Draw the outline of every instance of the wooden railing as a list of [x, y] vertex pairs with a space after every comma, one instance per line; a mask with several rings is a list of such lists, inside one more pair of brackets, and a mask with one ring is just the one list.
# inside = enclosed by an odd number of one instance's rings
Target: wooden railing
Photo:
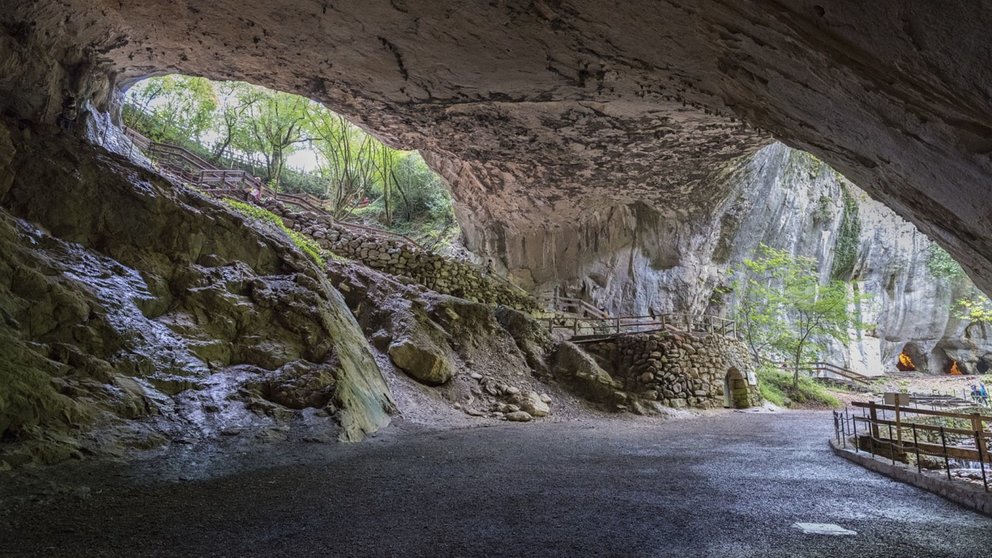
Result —
[[986, 464], [992, 464], [989, 449], [989, 427], [992, 417], [976, 413], [960, 413], [869, 402], [853, 402], [852, 406], [862, 410], [862, 415], [834, 411], [834, 424], [837, 443], [845, 447], [852, 438], [855, 451], [865, 451], [891, 459], [893, 464], [898, 460], [908, 462], [908, 455], [914, 455], [918, 472], [922, 472], [924, 456], [935, 458], [942, 461], [948, 480], [952, 480], [950, 459], [979, 463], [983, 485], [989, 492], [989, 482]]
[[806, 365], [806, 369], [810, 372], [810, 375], [816, 378], [829, 378], [828, 373], [864, 386], [870, 385], [871, 381], [869, 377], [864, 375], [834, 364], [825, 362], [814, 362]]
[[596, 307], [587, 301], [580, 299], [564, 297], [545, 297], [541, 301], [551, 306], [554, 310], [565, 313], [575, 314], [586, 317], [600, 319], [611, 319], [609, 313], [602, 309]]
[[588, 341], [625, 334], [638, 333], [647, 333], [669, 329], [686, 332], [703, 332], [736, 337], [736, 322], [718, 316], [681, 314], [671, 313], [658, 316], [626, 316], [602, 318], [590, 318], [562, 315], [543, 318], [547, 323], [549, 330], [564, 330], [572, 332], [572, 339], [577, 342]]

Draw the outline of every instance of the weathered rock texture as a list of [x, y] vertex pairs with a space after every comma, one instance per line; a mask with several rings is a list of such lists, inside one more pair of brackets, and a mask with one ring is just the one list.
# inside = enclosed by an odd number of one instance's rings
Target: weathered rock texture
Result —
[[353, 259], [362, 264], [389, 274], [410, 279], [434, 291], [472, 301], [495, 305], [507, 305], [522, 311], [538, 310], [538, 304], [527, 292], [496, 275], [468, 262], [458, 261], [400, 240], [354, 230], [334, 222], [332, 217], [308, 211], [293, 211], [276, 200], [269, 198], [259, 203], [283, 218], [287, 226], [314, 238], [319, 246], [338, 255]]
[[509, 419], [510, 413], [522, 413], [530, 418], [546, 416], [556, 410], [549, 406], [548, 386], [540, 380], [549, 378], [546, 362], [552, 344], [548, 333], [528, 315], [505, 306], [497, 307], [445, 295], [366, 267], [331, 260], [327, 269], [377, 353], [385, 355], [388, 363], [421, 383], [431, 387], [432, 396], [439, 397], [470, 415]]
[[952, 358], [972, 372], [983, 362], [990, 363], [991, 345], [984, 329], [957, 318], [955, 301], [978, 297], [977, 288], [963, 275], [934, 274], [935, 245], [919, 230], [816, 158], [776, 143], [727, 169], [721, 187], [728, 194], [715, 208], [678, 215], [666, 207], [653, 208], [641, 203], [613, 208], [575, 226], [581, 234], [539, 233], [518, 245], [507, 244], [505, 260], [511, 264], [510, 273], [539, 292], [581, 297], [617, 315], [644, 315], [670, 312], [705, 313], [730, 312], [736, 295], [716, 293], [733, 285], [732, 270], [746, 258], [754, 257], [761, 243], [816, 260], [823, 278], [854, 279], [859, 289], [873, 298], [861, 311], [865, 321], [876, 325], [871, 331], [878, 339], [853, 334], [850, 346], [831, 345], [830, 360], [870, 372], [894, 371], [897, 354], [911, 342], [932, 372], [945, 372]]
[[[747, 407], [755, 405], [760, 399], [756, 386], [746, 386], [746, 380], [753, 371], [752, 361], [743, 343], [734, 338], [713, 334], [690, 334], [665, 332], [653, 334], [630, 334], [609, 340], [582, 344], [581, 349], [592, 355], [601, 369], [606, 371], [614, 381], [614, 385], [626, 393], [615, 397], [626, 401], [637, 411], [656, 402], [668, 407], [682, 408]], [[727, 388], [733, 379], [743, 380], [741, 394]]]
[[984, 3], [776, 2], [768, 0], [604, 3], [596, 0], [499, 2], [404, 0], [335, 3], [306, 0], [222, 0], [202, 3], [129, 0], [13, 0], [0, 13], [0, 109], [30, 119], [52, 121], [77, 105], [99, 111], [111, 109], [116, 89], [148, 75], [173, 71], [249, 81], [319, 99], [397, 145], [425, 150], [431, 163], [451, 180], [461, 222], [474, 227], [472, 248], [494, 251], [542, 226], [552, 231], [618, 205], [642, 200], [655, 207], [710, 206], [724, 196], [711, 180], [729, 159], [753, 153], [773, 137], [816, 154], [950, 250], [984, 289], [992, 288], [992, 198], [986, 195], [987, 178], [992, 172], [992, 71], [991, 12]]
[[357, 439], [387, 423], [393, 406], [384, 381], [366, 341], [342, 299], [321, 271], [285, 239], [256, 228], [222, 205], [174, 186], [120, 158], [44, 127], [20, 127], [0, 124], [0, 345], [0, 440], [15, 444], [0, 448], [0, 462], [54, 461], [79, 452], [117, 452], [124, 446], [148, 447], [169, 439], [198, 440], [244, 432], [268, 438]]

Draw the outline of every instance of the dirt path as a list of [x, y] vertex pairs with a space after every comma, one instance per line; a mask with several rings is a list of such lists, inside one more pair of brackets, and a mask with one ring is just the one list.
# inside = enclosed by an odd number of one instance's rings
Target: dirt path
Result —
[[[69, 489], [27, 500], [13, 485], [44, 481], [42, 476], [0, 477], [0, 498], [8, 498], [0, 513], [0, 555], [74, 556], [241, 555], [508, 556], [842, 556], [989, 556], [992, 521], [929, 494], [875, 475], [830, 454], [825, 443], [831, 431], [829, 412], [727, 413], [697, 419], [660, 422], [593, 420], [554, 424], [505, 425], [444, 431], [393, 432], [365, 444], [280, 447], [278, 455], [190, 455], [188, 459], [162, 459], [121, 467], [79, 469]], [[808, 536], [791, 527], [794, 522], [834, 523], [859, 533], [852, 537]]]

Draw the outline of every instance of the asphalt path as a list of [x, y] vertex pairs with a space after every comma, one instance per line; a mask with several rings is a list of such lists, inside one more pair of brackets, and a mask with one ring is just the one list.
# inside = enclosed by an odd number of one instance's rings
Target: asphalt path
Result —
[[[368, 443], [276, 449], [283, 459], [260, 455], [167, 458], [130, 465], [126, 472], [94, 469], [73, 479], [77, 489], [63, 490], [61, 498], [9, 499], [0, 518], [0, 555], [81, 556], [735, 556], [992, 557], [992, 520], [918, 489], [889, 480], [832, 455], [826, 444], [832, 430], [829, 413], [796, 412], [776, 414], [727, 413], [719, 416], [659, 423], [602, 420], [549, 424], [521, 424], [456, 430], [388, 433]], [[857, 533], [851, 536], [809, 535], [792, 526], [797, 522], [834, 524]], [[239, 463], [225, 470], [218, 460]]]

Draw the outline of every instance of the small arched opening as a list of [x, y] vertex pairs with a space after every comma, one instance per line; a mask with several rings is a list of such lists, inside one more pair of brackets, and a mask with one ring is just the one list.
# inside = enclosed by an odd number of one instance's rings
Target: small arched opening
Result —
[[926, 356], [916, 343], [911, 342], [904, 345], [901, 351], [896, 358], [896, 368], [901, 371], [927, 371], [927, 360]]
[[725, 376], [724, 387], [725, 407], [730, 408], [746, 408], [750, 406], [750, 401], [747, 381], [740, 371], [735, 368], [730, 368]]
[[976, 371], [980, 374], [988, 374], [990, 368], [989, 358], [987, 354], [979, 359], [976, 365]]

